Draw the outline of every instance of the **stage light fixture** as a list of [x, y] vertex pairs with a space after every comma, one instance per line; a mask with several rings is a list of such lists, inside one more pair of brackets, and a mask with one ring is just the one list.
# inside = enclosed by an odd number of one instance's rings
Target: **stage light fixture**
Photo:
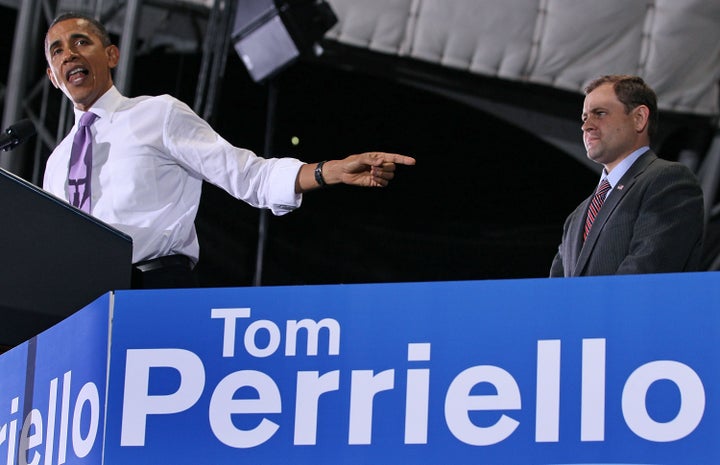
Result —
[[273, 77], [303, 55], [311, 53], [318, 53], [318, 43], [324, 34], [328, 30], [337, 22], [337, 18], [331, 8], [325, 1], [311, 0], [238, 0], [233, 29], [231, 38], [236, 51], [244, 63], [250, 75], [255, 82], [260, 82]]

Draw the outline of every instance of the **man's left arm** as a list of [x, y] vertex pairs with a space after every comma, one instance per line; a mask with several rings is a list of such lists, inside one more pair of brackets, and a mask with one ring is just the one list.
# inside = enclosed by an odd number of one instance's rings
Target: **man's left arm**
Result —
[[633, 230], [633, 235], [626, 258], [620, 264], [617, 274], [695, 271], [699, 268], [704, 230], [704, 212], [702, 191], [694, 175], [684, 165], [674, 164], [660, 171], [647, 188], [644, 194]]

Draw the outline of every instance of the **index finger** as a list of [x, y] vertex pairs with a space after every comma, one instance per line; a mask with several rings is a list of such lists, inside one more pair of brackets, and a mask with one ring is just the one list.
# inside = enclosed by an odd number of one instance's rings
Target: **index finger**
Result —
[[374, 153], [385, 162], [388, 162], [405, 165], [415, 165], [416, 161], [413, 157], [392, 153], [378, 152]]

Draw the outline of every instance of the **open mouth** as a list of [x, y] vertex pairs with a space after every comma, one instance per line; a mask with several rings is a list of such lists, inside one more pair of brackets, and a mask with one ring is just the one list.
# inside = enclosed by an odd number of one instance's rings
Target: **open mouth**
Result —
[[74, 68], [66, 73], [66, 78], [68, 82], [76, 84], [82, 81], [88, 76], [89, 72], [86, 68], [82, 67]]

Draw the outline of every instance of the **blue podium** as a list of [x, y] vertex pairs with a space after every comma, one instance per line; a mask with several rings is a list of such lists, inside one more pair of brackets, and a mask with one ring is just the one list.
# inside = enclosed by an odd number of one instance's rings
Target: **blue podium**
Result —
[[0, 357], [0, 463], [67, 464], [399, 464], [720, 464], [720, 403], [720, 320], [720, 273], [693, 273], [637, 276], [489, 281], [113, 292]]

